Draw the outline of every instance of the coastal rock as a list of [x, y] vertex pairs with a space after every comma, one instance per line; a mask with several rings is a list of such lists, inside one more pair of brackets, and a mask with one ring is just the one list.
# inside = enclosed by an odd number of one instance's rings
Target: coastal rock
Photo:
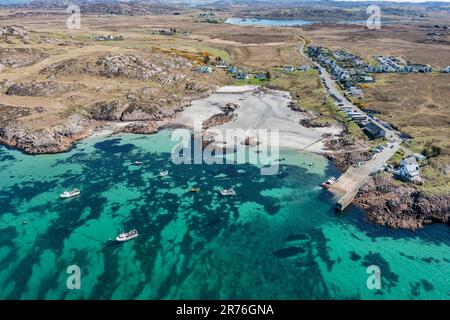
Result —
[[408, 186], [399, 186], [394, 182], [392, 178], [384, 175], [378, 175], [371, 178], [361, 189], [353, 204], [365, 209], [367, 215], [367, 219], [371, 222], [395, 228], [415, 229], [420, 228], [425, 224], [436, 222], [450, 224], [450, 195], [427, 195]]
[[128, 106], [128, 105], [116, 100], [112, 101], [106, 102], [99, 102], [95, 104], [92, 108], [91, 113], [92, 118], [96, 120], [113, 121], [117, 121], [121, 120], [123, 113]]
[[156, 121], [162, 120], [173, 116], [175, 112], [173, 109], [166, 109], [158, 105], [151, 102], [133, 102], [123, 111], [121, 118], [122, 121], [147, 121], [151, 120]]
[[0, 143], [18, 148], [30, 154], [55, 153], [66, 151], [72, 146], [74, 142], [86, 137], [92, 132], [92, 128], [98, 124], [87, 121], [78, 116], [75, 115], [68, 118], [66, 123], [62, 125], [53, 128], [47, 129], [32, 130], [31, 128], [24, 128], [24, 126], [18, 124], [0, 128]]
[[307, 118], [304, 119], [300, 119], [299, 122], [300, 125], [307, 128], [320, 128], [329, 127], [331, 123], [327, 122], [319, 122], [315, 119]]
[[137, 122], [134, 122], [126, 126], [123, 130], [123, 132], [129, 133], [142, 134], [150, 134], [158, 132], [158, 127], [154, 122], [146, 121], [141, 121]]
[[236, 119], [237, 115], [233, 113], [227, 113], [229, 114], [223, 113], [219, 113], [213, 115], [209, 118], [203, 122], [203, 126], [202, 126], [204, 130], [208, 129], [212, 127], [218, 126], [228, 122], [230, 122]]

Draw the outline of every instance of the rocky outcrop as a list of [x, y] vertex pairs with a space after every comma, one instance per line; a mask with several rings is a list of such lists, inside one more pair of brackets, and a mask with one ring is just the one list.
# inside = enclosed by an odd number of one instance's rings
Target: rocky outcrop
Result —
[[123, 111], [121, 118], [122, 121], [157, 121], [172, 117], [176, 112], [172, 109], [168, 109], [160, 106], [151, 102], [133, 102]]
[[299, 124], [304, 127], [309, 128], [320, 128], [329, 127], [331, 123], [327, 122], [319, 122], [315, 119], [306, 118], [304, 119], [299, 120]]
[[17, 40], [18, 40], [25, 44], [29, 43], [28, 36], [28, 32], [23, 26], [17, 25], [9, 25], [11, 26], [6, 26], [0, 27], [0, 40], [10, 44], [14, 44], [16, 39]]
[[362, 187], [353, 203], [365, 210], [369, 221], [374, 223], [388, 226], [394, 228], [398, 228], [415, 229], [420, 228], [425, 224], [436, 222], [450, 224], [450, 195], [427, 195], [411, 187], [395, 184], [393, 178], [382, 175], [378, 175], [371, 178], [367, 184]]
[[109, 121], [119, 121], [122, 119], [122, 115], [125, 110], [128, 106], [128, 105], [116, 100], [112, 101], [106, 102], [99, 102], [92, 106], [90, 113], [92, 118], [96, 120]]
[[219, 126], [225, 123], [233, 121], [237, 116], [236, 114], [232, 113], [227, 113], [229, 114], [223, 113], [218, 113], [220, 114], [215, 114], [203, 122], [203, 129], [206, 130], [212, 127]]
[[156, 123], [155, 122], [147, 121], [137, 121], [139, 122], [134, 122], [126, 126], [123, 130], [123, 132], [127, 133], [144, 134], [150, 134], [155, 133], [158, 131], [158, 127]]
[[120, 54], [118, 55], [109, 55], [102, 57], [97, 60], [97, 65], [100, 67], [99, 70], [100, 75], [111, 77], [115, 77], [122, 76], [128, 78], [144, 80], [148, 80], [155, 75], [162, 71], [162, 69], [156, 65], [144, 59], [140, 55], [134, 54]]
[[65, 124], [49, 129], [33, 130], [22, 125], [12, 124], [6, 127], [0, 127], [0, 142], [7, 145], [18, 148], [30, 154], [55, 153], [66, 151], [72, 146], [74, 142], [86, 137], [91, 134], [93, 129], [99, 124], [95, 122], [85, 120], [78, 116], [70, 116]]
[[48, 54], [39, 49], [29, 48], [0, 48], [0, 64], [10, 67], [15, 68], [23, 67], [31, 65], [43, 60], [43, 59], [48, 58]]
[[57, 93], [65, 93], [75, 88], [75, 86], [71, 84], [64, 84], [56, 82], [50, 81], [45, 82], [40, 82], [20, 83], [14, 84], [9, 87], [6, 92], [7, 95], [26, 96], [31, 96], [35, 97], [42, 96], [50, 96]]

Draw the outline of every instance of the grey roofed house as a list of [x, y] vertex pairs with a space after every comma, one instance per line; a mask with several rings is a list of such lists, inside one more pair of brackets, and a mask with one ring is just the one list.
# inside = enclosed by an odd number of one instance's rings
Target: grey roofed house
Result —
[[364, 130], [374, 138], [381, 138], [386, 136], [386, 129], [384, 128], [380, 125], [372, 121], [364, 127]]
[[362, 90], [361, 90], [356, 87], [353, 86], [349, 88], [349, 93], [354, 96], [362, 96], [363, 94]]

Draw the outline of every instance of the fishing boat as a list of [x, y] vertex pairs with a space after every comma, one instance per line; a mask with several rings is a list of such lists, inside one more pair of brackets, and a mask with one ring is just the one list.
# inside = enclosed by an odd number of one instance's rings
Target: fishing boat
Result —
[[336, 178], [335, 177], [331, 177], [331, 178], [324, 182], [322, 185], [323, 188], [328, 189], [336, 182]]
[[200, 188], [192, 188], [191, 187], [190, 192], [200, 192]]
[[224, 189], [220, 191], [221, 195], [224, 196], [232, 196], [236, 195], [236, 191], [235, 193], [234, 189], [230, 188], [232, 189]]
[[60, 196], [62, 198], [70, 198], [76, 196], [80, 194], [80, 190], [75, 188], [73, 190], [69, 191], [67, 191], [67, 190], [63, 192]]
[[165, 171], [161, 171], [159, 174], [160, 177], [164, 177], [168, 175], [168, 171], [166, 169]]
[[134, 165], [139, 166], [143, 164], [144, 163], [140, 161], [136, 161], [135, 160]]
[[123, 232], [117, 236], [116, 239], [117, 242], [125, 242], [133, 239], [138, 237], [138, 231], [135, 229], [125, 233], [125, 232], [121, 231]]

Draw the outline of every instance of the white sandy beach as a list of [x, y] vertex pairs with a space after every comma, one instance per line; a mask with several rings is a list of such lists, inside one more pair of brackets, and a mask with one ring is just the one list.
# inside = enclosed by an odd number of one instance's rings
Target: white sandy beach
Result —
[[[323, 128], [307, 128], [299, 125], [298, 121], [306, 116], [300, 112], [296, 112], [288, 108], [288, 104], [291, 100], [289, 93], [272, 90], [261, 91], [256, 87], [249, 86], [237, 87], [233, 86], [231, 87], [224, 87], [211, 96], [207, 98], [195, 101], [174, 119], [172, 123], [194, 127], [195, 122], [203, 122], [214, 114], [221, 113], [220, 106], [224, 106], [228, 103], [234, 103], [240, 106], [236, 112], [238, 116], [235, 121], [226, 123], [212, 129], [219, 129], [223, 132], [227, 129], [240, 129], [244, 130], [255, 129], [279, 130], [279, 147], [300, 150], [307, 147], [307, 151], [319, 153], [323, 152], [323, 143], [319, 141], [324, 133], [338, 134], [342, 129], [336, 126]], [[273, 144], [269, 141], [260, 136], [259, 141], [268, 145]], [[247, 135], [245, 134], [238, 135], [238, 141], [243, 141]], [[220, 142], [220, 137], [215, 141]]]

